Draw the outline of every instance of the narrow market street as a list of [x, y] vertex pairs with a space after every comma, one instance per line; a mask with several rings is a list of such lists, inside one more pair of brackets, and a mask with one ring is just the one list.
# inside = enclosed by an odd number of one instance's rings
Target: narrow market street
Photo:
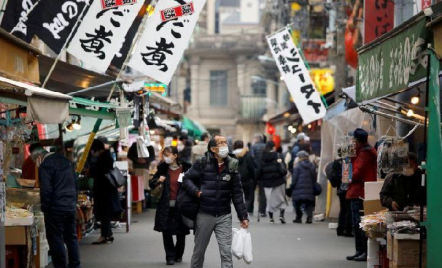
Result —
[[[311, 225], [291, 223], [294, 213], [287, 213], [287, 224], [283, 225], [279, 223], [270, 224], [267, 218], [262, 218], [258, 224], [256, 216], [252, 217], [250, 230], [252, 235], [254, 262], [249, 266], [242, 260], [234, 260], [234, 267], [275, 268], [297, 267], [308, 268], [361, 268], [366, 266], [366, 262], [358, 263], [345, 260], [345, 256], [353, 253], [354, 240], [350, 238], [337, 237], [335, 230], [328, 229], [328, 223], [322, 222]], [[166, 267], [165, 258], [161, 234], [153, 231], [154, 217], [154, 209], [134, 217], [134, 222], [129, 233], [124, 233], [123, 228], [119, 231], [115, 231], [115, 240], [114, 244], [98, 245], [100, 246], [90, 244], [98, 238], [98, 231], [82, 240], [80, 247], [83, 267], [92, 268], [99, 268], [103, 267], [112, 268], [128, 268], [147, 267], [151, 268]], [[204, 267], [219, 267], [220, 259], [216, 240], [213, 234], [207, 253]], [[189, 267], [193, 248], [193, 234], [186, 237], [186, 248], [182, 263], [174, 264], [178, 267]]]

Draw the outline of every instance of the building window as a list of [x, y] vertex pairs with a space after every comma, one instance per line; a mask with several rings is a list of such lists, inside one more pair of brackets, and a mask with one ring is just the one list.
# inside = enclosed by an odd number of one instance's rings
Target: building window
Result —
[[227, 106], [228, 102], [228, 97], [227, 76], [227, 71], [210, 71], [210, 103], [211, 105], [220, 106]]
[[267, 83], [265, 79], [255, 79], [257, 80], [252, 80], [252, 91], [253, 95], [266, 95], [267, 87]]

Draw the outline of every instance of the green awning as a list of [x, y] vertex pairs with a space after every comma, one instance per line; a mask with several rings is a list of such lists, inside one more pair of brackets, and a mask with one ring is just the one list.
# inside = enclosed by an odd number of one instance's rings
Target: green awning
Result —
[[199, 123], [190, 119], [187, 117], [183, 116], [182, 123], [182, 128], [185, 130], [187, 130], [189, 136], [191, 136], [194, 138], [200, 139], [201, 135], [206, 132], [207, 132], [207, 129]]
[[[116, 116], [115, 112], [110, 113], [107, 109], [116, 109], [118, 106], [114, 104], [95, 101], [78, 97], [74, 97], [70, 102], [69, 113], [72, 115], [78, 115], [82, 116], [102, 119], [107, 120], [115, 120]], [[77, 104], [89, 107], [93, 107], [104, 108], [97, 111], [83, 108], [74, 108]]]

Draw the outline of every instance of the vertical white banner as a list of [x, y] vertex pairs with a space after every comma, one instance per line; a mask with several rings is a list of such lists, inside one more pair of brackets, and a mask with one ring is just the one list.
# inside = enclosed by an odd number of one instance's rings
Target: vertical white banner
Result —
[[185, 50], [191, 37], [201, 11], [205, 3], [205, 0], [188, 1], [180, 0], [160, 0], [155, 8], [154, 14], [147, 20], [145, 30], [141, 39], [128, 64], [131, 67], [154, 79], [167, 85], [170, 81]]
[[67, 51], [82, 61], [102, 72], [106, 71], [116, 53], [118, 53], [124, 43], [126, 35], [144, 2], [143, 0], [138, 0], [134, 5], [124, 5], [108, 9], [102, 9], [102, 5], [101, 1], [93, 1], [90, 8], [68, 48]]
[[307, 124], [324, 117], [326, 113], [326, 109], [321, 99], [320, 95], [316, 89], [298, 49], [295, 45], [290, 34], [289, 28], [285, 29], [266, 38], [279, 70], [296, 105], [299, 113], [303, 119], [303, 123]]

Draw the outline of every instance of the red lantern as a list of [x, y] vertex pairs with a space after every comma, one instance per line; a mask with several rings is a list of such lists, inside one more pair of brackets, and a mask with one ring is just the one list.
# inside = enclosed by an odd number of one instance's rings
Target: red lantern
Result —
[[277, 150], [280, 146], [281, 148], [281, 137], [278, 135], [273, 135], [272, 137], [272, 141], [275, 143], [275, 147]]
[[266, 132], [271, 135], [273, 135], [275, 132], [276, 131], [274, 126], [267, 122], [266, 125]]

